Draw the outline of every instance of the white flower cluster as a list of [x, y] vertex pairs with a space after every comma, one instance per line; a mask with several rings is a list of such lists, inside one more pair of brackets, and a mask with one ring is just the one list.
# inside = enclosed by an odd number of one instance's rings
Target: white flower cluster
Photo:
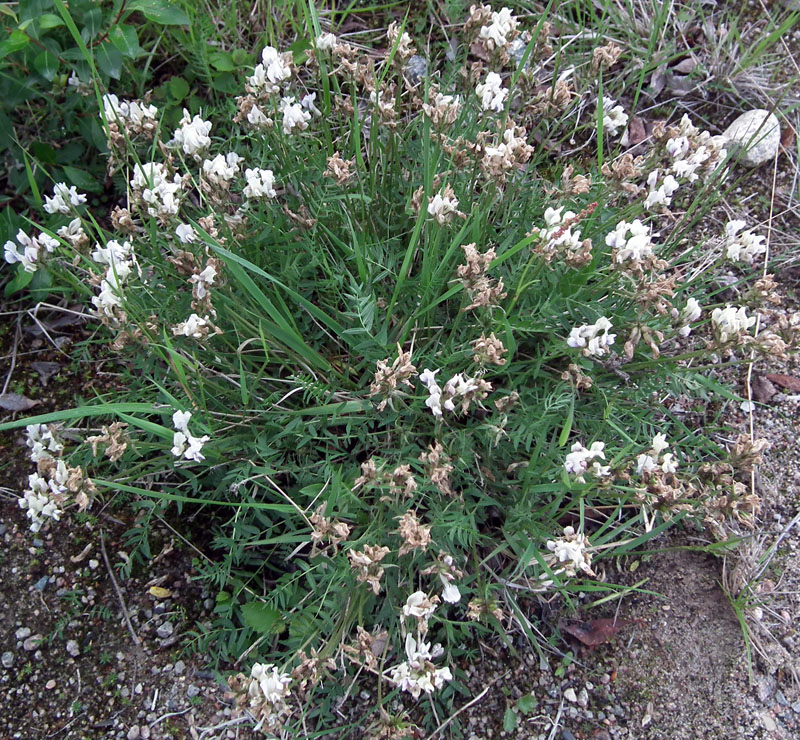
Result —
[[571, 525], [564, 528], [562, 537], [547, 541], [546, 547], [552, 554], [549, 558], [553, 564], [557, 564], [561, 566], [555, 574], [564, 574], [570, 577], [575, 577], [580, 571], [589, 575], [594, 575], [591, 566], [592, 554], [588, 552], [589, 542], [585, 534], [575, 531]]
[[417, 591], [410, 595], [402, 609], [403, 616], [417, 619], [423, 631], [427, 631], [427, 624], [429, 619], [435, 611], [438, 602], [435, 596], [434, 599], [429, 598], [425, 592], [421, 591]]
[[[297, 129], [302, 130], [308, 129], [308, 122], [311, 118], [311, 113], [303, 107], [301, 103], [296, 103], [294, 97], [283, 97], [279, 106], [279, 110], [283, 115], [283, 130], [285, 134], [290, 135]], [[313, 106], [313, 99], [311, 103]]]
[[239, 165], [245, 159], [234, 152], [230, 152], [226, 155], [218, 154], [212, 159], [206, 159], [203, 161], [202, 168], [205, 179], [209, 182], [223, 189], [227, 189], [231, 181], [240, 171]]
[[80, 218], [75, 218], [66, 225], [60, 228], [56, 233], [73, 247], [77, 249], [88, 242], [88, 237], [84, 231]]
[[272, 170], [255, 168], [251, 169], [249, 168], [245, 170], [245, 176], [247, 183], [243, 191], [245, 198], [249, 200], [263, 197], [272, 198], [276, 198], [276, 192], [274, 188], [275, 180]]
[[338, 44], [338, 40], [334, 33], [327, 32], [323, 32], [316, 38], [315, 43], [316, 49], [319, 51], [324, 51], [328, 52], [333, 50]]
[[280, 54], [274, 47], [266, 46], [262, 51], [262, 61], [254, 69], [254, 74], [248, 80], [250, 87], [257, 93], [273, 94], [280, 90], [280, 85], [291, 76], [292, 70], [284, 55]]
[[134, 164], [134, 175], [130, 182], [130, 186], [146, 205], [147, 211], [149, 215], [162, 218], [177, 215], [180, 203], [177, 195], [182, 189], [182, 178], [176, 173], [171, 180], [167, 176], [164, 164], [155, 162], [150, 162], [142, 165]]
[[726, 158], [725, 140], [724, 136], [711, 136], [708, 131], [700, 132], [691, 122], [688, 115], [684, 115], [679, 125], [679, 135], [671, 138], [666, 143], [666, 150], [673, 159], [672, 170], [676, 177], [686, 178], [690, 182], [695, 182], [700, 176], [699, 171], [705, 176], [715, 170]]
[[444, 196], [440, 193], [436, 193], [433, 198], [428, 202], [427, 213], [435, 219], [438, 224], [443, 226], [452, 222], [453, 218], [458, 212], [458, 201], [455, 197], [451, 197], [446, 194]]
[[52, 479], [48, 480], [37, 473], [30, 474], [28, 478], [29, 486], [18, 500], [20, 508], [27, 510], [26, 516], [31, 520], [30, 529], [34, 533], [39, 532], [47, 518], [58, 522], [63, 511], [59, 509], [57, 500], [66, 490], [66, 466], [60, 460]]
[[575, 212], [567, 210], [562, 215], [563, 207], [556, 209], [547, 207], [544, 214], [545, 227], [539, 229], [539, 237], [547, 242], [543, 248], [546, 253], [553, 253], [562, 248], [566, 248], [570, 250], [577, 250], [581, 245], [581, 230], [572, 230], [572, 223], [577, 216]]
[[197, 235], [193, 227], [189, 224], [181, 223], [175, 228], [175, 233], [179, 241], [183, 244], [191, 244], [197, 239]]
[[645, 209], [652, 210], [659, 206], [669, 206], [671, 203], [671, 197], [679, 188], [679, 183], [672, 174], [666, 174], [660, 184], [658, 184], [660, 173], [660, 169], [654, 169], [648, 176], [647, 181], [649, 192], [644, 202]]
[[73, 207], [86, 203], [88, 197], [84, 194], [78, 193], [75, 186], [68, 187], [64, 182], [54, 184], [52, 197], [45, 195], [43, 208], [47, 213], [52, 214], [59, 213], [68, 214], [72, 211]]
[[173, 446], [171, 451], [174, 456], [183, 458], [197, 462], [200, 462], [206, 458], [200, 453], [204, 445], [211, 438], [205, 434], [203, 437], [196, 437], [191, 434], [188, 429], [188, 423], [192, 416], [191, 412], [176, 411], [173, 415], [173, 425], [176, 430], [173, 436]]
[[185, 154], [199, 159], [202, 152], [208, 149], [211, 143], [211, 139], [208, 135], [213, 125], [210, 121], [204, 121], [200, 115], [192, 117], [187, 109], [183, 109], [183, 116], [179, 123], [181, 128], [175, 130], [172, 141], [168, 144], [179, 146]]
[[34, 273], [38, 270], [40, 257], [42, 249], [51, 254], [59, 244], [57, 240], [41, 232], [38, 237], [29, 237], [21, 228], [16, 235], [17, 244], [10, 240], [4, 244], [4, 258], [8, 264], [21, 263], [25, 272]]
[[584, 473], [590, 472], [598, 478], [610, 475], [610, 468], [599, 463], [597, 459], [605, 461], [604, 443], [596, 440], [588, 449], [579, 442], [575, 442], [571, 448], [571, 452], [565, 457], [564, 467], [567, 473], [575, 476], [577, 481], [585, 483]]
[[715, 335], [720, 343], [724, 344], [739, 337], [739, 335], [747, 332], [756, 322], [756, 317], [747, 317], [746, 307], [738, 307], [727, 305], [724, 309], [720, 308], [715, 308], [712, 313], [712, 324]]
[[171, 329], [174, 336], [184, 336], [199, 339], [205, 339], [208, 335], [209, 331], [212, 327], [207, 317], [202, 317], [195, 313], [191, 313], [187, 320], [178, 324]]
[[464, 411], [463, 400], [470, 394], [479, 393], [486, 390], [485, 385], [477, 379], [458, 373], [451, 377], [442, 389], [435, 380], [435, 376], [441, 369], [432, 371], [426, 367], [419, 375], [419, 379], [428, 390], [429, 396], [426, 400], [425, 405], [430, 408], [435, 417], [443, 417], [443, 410], [455, 411], [456, 406], [454, 399], [462, 398], [462, 412]]
[[677, 470], [677, 464], [672, 453], [664, 454], [659, 463], [659, 456], [670, 446], [666, 439], [666, 435], [662, 433], [657, 433], [653, 439], [651, 449], [646, 453], [640, 454], [637, 459], [637, 474], [647, 473], [648, 474], [652, 473], [660, 467], [664, 473], [675, 473]]
[[593, 357], [601, 357], [609, 352], [609, 348], [614, 342], [617, 335], [608, 333], [613, 327], [611, 321], [605, 317], [600, 317], [594, 324], [590, 325], [585, 324], [572, 329], [567, 340], [568, 346], [575, 348], [582, 348], [585, 355]]
[[431, 661], [444, 653], [443, 648], [438, 644], [432, 646], [421, 638], [417, 640], [409, 633], [405, 640], [406, 661], [390, 669], [389, 674], [389, 680], [403, 690], [411, 693], [414, 698], [418, 698], [423, 691], [429, 694], [443, 686], [446, 681], [452, 680], [453, 676], [448, 667], [437, 668]]
[[741, 231], [747, 224], [742, 220], [733, 220], [726, 225], [725, 232], [725, 253], [727, 258], [733, 261], [742, 261], [748, 264], [752, 265], [756, 256], [766, 252], [765, 239], [764, 235], [756, 235], [749, 229]]
[[63, 451], [64, 447], [63, 441], [55, 434], [50, 426], [42, 424], [33, 424], [26, 427], [27, 436], [26, 445], [31, 451], [30, 458], [31, 462], [37, 462], [43, 458], [59, 456]]
[[695, 298], [691, 297], [687, 300], [687, 304], [679, 314], [674, 308], [675, 317], [679, 325], [678, 334], [683, 337], [688, 337], [692, 330], [690, 324], [699, 320], [702, 314], [702, 309], [700, 304]]
[[255, 663], [251, 669], [250, 681], [247, 686], [247, 696], [249, 707], [259, 719], [256, 730], [262, 729], [268, 732], [274, 731], [284, 717], [291, 712], [287, 702], [290, 692], [289, 686], [292, 680], [291, 675], [279, 671], [277, 667], [272, 664], [265, 664]]
[[615, 105], [615, 101], [609, 97], [604, 96], [598, 106], [602, 107], [602, 113], [603, 119], [602, 123], [604, 132], [613, 137], [619, 134], [620, 130], [625, 128], [628, 122], [628, 117], [621, 105]]
[[630, 261], [639, 262], [653, 255], [651, 229], [637, 218], [631, 223], [624, 221], [618, 222], [614, 231], [606, 235], [605, 244], [615, 249], [615, 262], [620, 263]]
[[489, 72], [484, 83], [476, 85], [476, 93], [481, 100], [482, 110], [492, 110], [496, 112], [502, 112], [506, 98], [508, 94], [508, 89], [502, 87], [502, 80], [499, 74], [495, 72]]
[[137, 265], [132, 245], [129, 241], [120, 242], [110, 239], [104, 247], [97, 243], [91, 257], [97, 263], [107, 267], [105, 276], [100, 284], [100, 293], [92, 298], [92, 302], [98, 312], [106, 317], [114, 319], [116, 309], [121, 306], [123, 286]]
[[109, 123], [117, 121], [141, 130], [149, 121], [155, 123], [158, 110], [154, 105], [143, 105], [136, 101], [124, 101], [120, 102], [118, 97], [113, 94], [107, 94], [102, 96], [105, 118]]
[[193, 294], [197, 300], [203, 300], [209, 293], [209, 287], [213, 285], [217, 276], [217, 272], [216, 267], [212, 264], [208, 264], [201, 272], [194, 274], [189, 278], [189, 282], [194, 285]]
[[510, 43], [517, 28], [518, 24], [517, 18], [512, 15], [511, 9], [504, 7], [498, 12], [492, 12], [491, 17], [491, 24], [487, 26], [482, 26], [479, 33], [479, 38], [487, 42], [487, 46], [491, 49], [496, 48], [505, 48]]

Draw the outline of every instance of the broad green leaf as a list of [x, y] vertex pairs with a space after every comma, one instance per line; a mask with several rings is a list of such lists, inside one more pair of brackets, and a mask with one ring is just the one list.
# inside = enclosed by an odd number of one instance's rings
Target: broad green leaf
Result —
[[43, 164], [48, 165], [56, 164], [56, 153], [52, 146], [43, 142], [37, 141], [32, 143], [31, 148], [31, 152], [36, 159]]
[[230, 53], [223, 51], [214, 51], [209, 56], [209, 63], [217, 70], [223, 72], [235, 72], [236, 66]]
[[101, 192], [103, 188], [102, 184], [93, 176], [87, 171], [66, 164], [63, 168], [65, 175], [71, 185], [75, 185], [78, 189], [93, 192]]
[[162, 25], [190, 25], [190, 20], [182, 10], [166, 0], [132, 0], [128, 4], [127, 9], [131, 11], [139, 11], [149, 20]]
[[56, 15], [51, 13], [44, 13], [39, 20], [39, 25], [41, 30], [46, 30], [64, 25], [63, 20]]
[[505, 732], [511, 732], [515, 730], [517, 726], [517, 717], [515, 713], [511, 707], [508, 707], [505, 711], [503, 719], [503, 728]]
[[51, 52], [46, 50], [35, 56], [33, 63], [35, 69], [48, 81], [52, 81], [58, 71], [59, 61], [57, 57]]
[[212, 88], [220, 92], [233, 94], [237, 88], [237, 82], [234, 76], [228, 72], [223, 72], [213, 78], [211, 84]]
[[4, 297], [9, 297], [23, 289], [29, 285], [33, 277], [34, 273], [25, 271], [22, 266], [18, 264], [16, 273], [13, 279], [5, 285], [4, 292]]
[[4, 40], [0, 44], [0, 59], [24, 48], [30, 43], [30, 38], [23, 31], [15, 30]]
[[143, 49], [140, 47], [135, 26], [124, 24], [113, 27], [109, 34], [109, 38], [114, 46], [123, 56], [134, 59], [143, 53]]
[[242, 615], [246, 625], [257, 632], [263, 633], [276, 632], [276, 626], [279, 624], [281, 615], [279, 611], [273, 607], [261, 602], [248, 602], [241, 606]]
[[183, 77], [177, 76], [171, 78], [167, 84], [171, 97], [176, 101], [182, 101], [189, 94], [190, 88], [188, 82]]
[[96, 61], [100, 70], [114, 79], [120, 79], [122, 68], [122, 56], [115, 46], [108, 41], [105, 41], [97, 47], [96, 54]]

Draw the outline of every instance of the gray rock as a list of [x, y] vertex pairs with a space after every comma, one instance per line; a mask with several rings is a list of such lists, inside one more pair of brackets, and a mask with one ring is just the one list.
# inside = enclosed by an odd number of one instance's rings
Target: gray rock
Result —
[[0, 523], [0, 536], [6, 535], [5, 534], [7, 530], [7, 525], [3, 523]]
[[133, 725], [129, 730], [126, 736], [127, 740], [139, 740], [140, 736], [140, 729], [138, 725]]
[[182, 675], [185, 671], [186, 666], [183, 660], [177, 660], [174, 666], [173, 671], [176, 675]]
[[579, 706], [585, 709], [588, 705], [589, 701], [589, 696], [587, 690], [583, 687], [578, 693], [577, 698], [577, 702]]
[[39, 548], [45, 547], [44, 546], [44, 542], [42, 539], [36, 538], [34, 539], [33, 540], [33, 546]]
[[31, 635], [31, 629], [27, 627], [20, 627], [15, 631], [15, 636], [17, 640], [23, 640]]
[[28, 637], [23, 641], [23, 649], [28, 652], [36, 650], [40, 645], [44, 639], [43, 635], [39, 634]]
[[200, 693], [200, 688], [193, 684], [190, 684], [187, 689], [187, 697], [192, 698], [198, 696]]
[[414, 85], [418, 84], [426, 76], [428, 64], [427, 60], [423, 57], [415, 53], [408, 61], [405, 68], [405, 73], [408, 77], [409, 81]]
[[156, 631], [158, 637], [163, 638], [167, 638], [172, 634], [174, 630], [174, 626], [172, 622], [166, 621], [159, 625]]
[[793, 711], [798, 714], [800, 714], [800, 701], [795, 701], [791, 706]]
[[741, 115], [727, 128], [723, 134], [727, 141], [727, 146], [735, 158], [742, 164], [749, 167], [756, 167], [774, 158], [780, 146], [780, 125], [776, 116], [765, 109], [754, 109]]
[[564, 699], [575, 704], [578, 700], [577, 694], [573, 688], [569, 688], [564, 691]]
[[38, 580], [34, 585], [34, 589], [40, 591], [44, 591], [49, 581], [49, 576], [44, 576]]
[[80, 654], [80, 646], [76, 640], [69, 640], [66, 644], [66, 650], [69, 655], [73, 657], [78, 657]]
[[10, 651], [5, 651], [0, 658], [1, 663], [4, 668], [12, 668], [15, 658], [14, 653]]

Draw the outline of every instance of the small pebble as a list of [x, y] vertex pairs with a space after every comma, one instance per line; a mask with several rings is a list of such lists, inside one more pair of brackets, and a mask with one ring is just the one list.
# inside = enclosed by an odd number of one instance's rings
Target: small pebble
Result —
[[157, 635], [161, 638], [167, 638], [172, 634], [174, 630], [174, 626], [172, 622], [167, 621], [160, 624], [156, 631]]
[[185, 671], [185, 663], [181, 660], [177, 660], [174, 666], [173, 671], [176, 675], [182, 675]]
[[97, 569], [99, 566], [99, 561], [95, 559], [90, 559], [88, 562], [89, 568], [93, 570]]
[[0, 659], [4, 668], [12, 668], [15, 658], [14, 654], [9, 651], [5, 651]]
[[23, 641], [23, 650], [30, 652], [36, 650], [42, 642], [44, 638], [42, 634], [38, 634], [29, 637]]
[[7, 526], [4, 523], [0, 523], [0, 536], [6, 535], [5, 534], [7, 530]]
[[33, 543], [34, 547], [39, 548], [43, 547], [44, 545], [44, 541], [38, 538], [34, 538], [36, 539], [33, 539]]
[[52, 690], [56, 685], [56, 681], [53, 679], [51, 679], [46, 683], [45, 688], [48, 690]]
[[66, 644], [66, 650], [69, 655], [73, 657], [78, 657], [80, 654], [80, 646], [76, 640], [69, 640]]
[[574, 689], [570, 687], [564, 691], [564, 698], [568, 701], [573, 703], [577, 703], [578, 699], [577, 695]]
[[47, 585], [49, 581], [49, 576], [44, 576], [38, 580], [34, 585], [34, 589], [39, 591], [43, 591]]
[[585, 709], [588, 705], [589, 697], [588, 693], [584, 687], [578, 693], [577, 698], [577, 702], [580, 707]]
[[[792, 709], [795, 713], [800, 714], [800, 701], [797, 701], [791, 704]], [[5, 655], [7, 654], [4, 654], [4, 666], [5, 664]]]
[[27, 627], [20, 627], [15, 631], [15, 636], [17, 640], [23, 640], [31, 635], [31, 629]]
[[139, 740], [140, 736], [140, 729], [138, 725], [133, 725], [129, 730], [126, 736], [127, 740]]
[[190, 699], [200, 694], [200, 688], [193, 684], [190, 684], [187, 689], [187, 695]]

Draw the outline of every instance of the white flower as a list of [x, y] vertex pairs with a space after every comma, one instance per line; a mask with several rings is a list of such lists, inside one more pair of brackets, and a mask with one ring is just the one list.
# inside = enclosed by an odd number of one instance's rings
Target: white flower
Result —
[[193, 227], [188, 224], [181, 223], [176, 227], [175, 232], [176, 236], [182, 244], [190, 244], [194, 242], [196, 238], [196, 233]]
[[442, 599], [446, 602], [452, 604], [458, 603], [462, 597], [458, 586], [447, 579], [444, 574], [440, 574], [439, 576], [443, 586]]
[[251, 669], [251, 676], [258, 684], [259, 688], [265, 699], [274, 705], [283, 704], [289, 694], [289, 685], [292, 680], [291, 675], [282, 673], [272, 664], [263, 664], [255, 663]]
[[452, 680], [452, 675], [448, 667], [437, 668], [430, 660], [444, 653], [440, 645], [431, 646], [422, 640], [416, 641], [412, 635], [407, 634], [405, 644], [407, 661], [390, 669], [389, 680], [403, 690], [411, 693], [414, 698], [418, 698], [422, 692], [431, 693], [436, 689], [441, 688], [446, 681]]
[[748, 264], [752, 265], [756, 256], [766, 252], [765, 239], [764, 235], [755, 235], [748, 229], [739, 233], [747, 224], [742, 220], [734, 220], [727, 224], [725, 230], [725, 243], [726, 257], [733, 261], [742, 261]]
[[655, 453], [657, 457], [658, 456], [671, 445], [666, 440], [666, 435], [663, 433], [657, 433], [654, 437], [652, 443], [652, 449]]
[[41, 424], [34, 424], [26, 426], [27, 437], [26, 442], [26, 446], [31, 449], [30, 458], [32, 462], [37, 462], [41, 459], [49, 457], [56, 457], [63, 451], [64, 447], [63, 443], [50, 429], [47, 425]]
[[[564, 467], [567, 473], [574, 475], [579, 482], [585, 482], [583, 475], [587, 472], [590, 462], [596, 459], [605, 460], [604, 443], [596, 440], [587, 450], [580, 442], [576, 442], [572, 445], [571, 450], [565, 458]], [[608, 475], [610, 471], [607, 466], [602, 466], [597, 463], [595, 468], [593, 464], [592, 472], [601, 476]]]
[[507, 46], [513, 33], [517, 27], [517, 19], [509, 8], [504, 7], [498, 12], [492, 12], [491, 17], [491, 24], [488, 26], [482, 26], [479, 33], [480, 38], [490, 42], [489, 48], [502, 48]]
[[250, 199], [265, 197], [272, 198], [276, 198], [276, 192], [274, 188], [275, 180], [272, 170], [255, 168], [251, 169], [245, 169], [245, 176], [247, 184], [243, 191], [245, 198]]
[[663, 473], [669, 473], [673, 474], [677, 471], [678, 463], [674, 460], [674, 456], [672, 453], [668, 453], [663, 456], [661, 466]]
[[747, 332], [748, 329], [756, 323], [756, 317], [748, 317], [745, 307], [735, 307], [728, 304], [724, 309], [720, 308], [714, 309], [712, 313], [712, 324], [716, 335], [719, 341], [723, 344], [735, 338], [741, 333]]
[[687, 300], [687, 304], [678, 316], [678, 320], [681, 325], [678, 332], [681, 336], [686, 337], [691, 333], [691, 328], [689, 324], [698, 320], [702, 314], [702, 307], [695, 298], [691, 297]]
[[262, 50], [262, 62], [255, 67], [254, 74], [247, 82], [257, 91], [262, 90], [268, 94], [279, 92], [281, 84], [291, 76], [291, 68], [283, 56], [274, 47], [268, 46]]
[[637, 474], [644, 472], [650, 473], [657, 468], [657, 462], [655, 458], [648, 454], [640, 454], [637, 459]]
[[603, 116], [603, 129], [610, 136], [615, 136], [627, 125], [628, 117], [621, 105], [616, 105], [613, 99], [604, 96], [601, 103]]
[[429, 393], [429, 397], [426, 401], [426, 405], [430, 408], [434, 416], [441, 417], [443, 414], [441, 401], [442, 391], [435, 379], [435, 375], [441, 370], [432, 371], [426, 367], [419, 375], [419, 379], [426, 387]]
[[29, 487], [23, 492], [23, 496], [18, 499], [18, 505], [23, 509], [27, 509], [27, 516], [31, 521], [30, 530], [35, 533], [39, 531], [48, 518], [58, 522], [62, 513], [51, 496], [62, 492], [58, 485], [52, 481], [48, 481], [37, 473], [29, 475]]
[[338, 42], [337, 37], [332, 33], [324, 32], [316, 38], [315, 44], [318, 51], [332, 51], [336, 46]]
[[434, 218], [439, 225], [445, 225], [452, 222], [454, 215], [458, 213], [458, 202], [457, 198], [444, 196], [440, 193], [436, 193], [429, 203], [427, 209], [428, 214]]
[[179, 208], [178, 194], [182, 188], [182, 178], [176, 173], [171, 181], [166, 174], [164, 164], [152, 162], [141, 165], [134, 164], [134, 175], [130, 182], [131, 187], [146, 205], [148, 214], [157, 217], [163, 217], [177, 215]]
[[136, 101], [124, 101], [120, 102], [117, 96], [112, 94], [107, 94], [102, 97], [105, 118], [108, 123], [130, 124], [134, 131], [139, 130], [149, 124], [155, 124], [158, 110], [155, 106], [151, 105], [146, 106]]
[[436, 609], [436, 602], [428, 598], [427, 594], [421, 591], [417, 591], [409, 596], [402, 610], [403, 615], [407, 617], [413, 617], [421, 621], [426, 622]]
[[180, 335], [200, 339], [205, 338], [208, 334], [209, 321], [195, 313], [192, 313], [187, 320], [173, 327], [173, 335]]
[[25, 272], [34, 273], [38, 270], [39, 248], [39, 244], [36, 240], [29, 237], [20, 229], [16, 237], [17, 241], [22, 248], [22, 250], [12, 241], [7, 241], [4, 246], [4, 257], [6, 262], [10, 264], [21, 263]]
[[234, 152], [230, 152], [226, 155], [218, 154], [211, 160], [205, 159], [202, 166], [204, 175], [208, 181], [220, 186], [225, 187], [240, 171], [239, 164], [245, 159]]
[[311, 114], [295, 101], [295, 97], [283, 97], [279, 106], [279, 110], [283, 113], [283, 130], [285, 134], [289, 135], [293, 133], [295, 129], [304, 130], [308, 128], [308, 122], [311, 118]]
[[316, 107], [315, 103], [316, 97], [316, 93], [311, 93], [306, 95], [301, 99], [300, 104], [302, 108], [317, 116], [321, 116], [322, 112]]
[[198, 114], [191, 118], [188, 110], [183, 108], [183, 117], [180, 122], [180, 128], [175, 131], [173, 137], [173, 144], [180, 146], [185, 154], [196, 157], [201, 152], [207, 149], [211, 145], [211, 140], [208, 135], [213, 125], [210, 121], [204, 121]]
[[214, 284], [217, 274], [216, 268], [212, 265], [207, 265], [200, 273], [194, 274], [188, 281], [196, 286], [194, 292], [197, 299], [201, 300], [207, 295], [209, 287]]
[[480, 97], [483, 110], [492, 110], [498, 112], [502, 112], [505, 100], [508, 94], [508, 89], [502, 87], [502, 80], [499, 74], [495, 72], [488, 72], [485, 82], [476, 86], [476, 94]]
[[608, 353], [610, 347], [615, 340], [617, 334], [610, 334], [609, 330], [613, 328], [610, 320], [605, 317], [601, 317], [592, 325], [582, 325], [572, 329], [567, 340], [568, 346], [575, 348], [583, 348], [584, 355], [595, 357], [600, 357]]
[[[615, 262], [620, 263], [627, 261], [640, 261], [653, 255], [651, 231], [649, 226], [643, 224], [638, 218], [630, 223], [623, 221], [618, 222], [615, 230], [607, 235], [605, 240], [606, 244], [616, 250]], [[626, 236], [630, 232], [630, 237]]]
[[667, 174], [664, 178], [660, 186], [656, 187], [660, 171], [656, 169], [648, 176], [647, 181], [650, 191], [644, 203], [646, 209], [651, 210], [657, 206], [669, 206], [671, 203], [671, 196], [679, 189], [679, 185], [676, 179], [671, 174]]
[[87, 195], [78, 193], [75, 186], [68, 187], [64, 182], [54, 184], [52, 197], [45, 196], [44, 210], [49, 214], [53, 214], [58, 212], [66, 214], [71, 212], [71, 206], [77, 206], [86, 203]]
[[183, 457], [188, 460], [192, 460], [196, 462], [200, 462], [206, 458], [200, 453], [205, 443], [209, 441], [210, 437], [206, 435], [199, 438], [192, 435], [188, 429], [188, 423], [192, 416], [191, 412], [176, 411], [173, 415], [173, 425], [176, 430], [173, 436], [173, 446], [170, 452], [176, 457]]
[[268, 118], [264, 112], [256, 105], [254, 103], [246, 115], [248, 123], [256, 127], [268, 127], [272, 125], [272, 119]]
[[580, 572], [584, 572], [590, 575], [594, 575], [591, 569], [592, 554], [588, 552], [589, 542], [585, 534], [581, 533], [576, 533], [573, 527], [568, 526], [563, 529], [563, 536], [546, 542], [546, 547], [552, 553], [551, 562], [564, 566], [560, 571], [573, 578]]
[[66, 225], [60, 228], [56, 234], [69, 243], [74, 247], [77, 248], [86, 242], [88, 238], [83, 228], [79, 218], [75, 218]]

